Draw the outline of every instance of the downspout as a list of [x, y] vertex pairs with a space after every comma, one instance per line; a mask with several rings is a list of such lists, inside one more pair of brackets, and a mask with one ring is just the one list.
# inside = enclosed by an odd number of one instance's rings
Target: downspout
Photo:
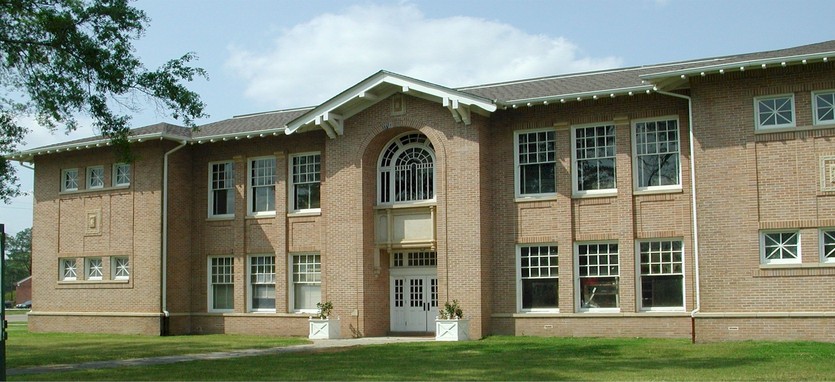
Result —
[[694, 130], [693, 115], [692, 98], [684, 95], [662, 91], [655, 86], [653, 90], [660, 94], [688, 100], [689, 149], [690, 153], [691, 210], [692, 220], [694, 264], [695, 288], [695, 308], [690, 312], [691, 322], [691, 342], [696, 343], [695, 319], [696, 315], [700, 310], [700, 284], [699, 261], [699, 242], [698, 227], [697, 208], [695, 167]]
[[169, 156], [175, 152], [186, 146], [187, 142], [183, 140], [180, 145], [165, 153], [164, 156], [163, 179], [162, 200], [163, 198], [162, 219], [162, 237], [161, 260], [161, 311], [163, 315], [160, 327], [160, 336], [168, 335], [168, 321], [170, 314], [167, 309], [167, 268], [168, 246], [168, 171]]

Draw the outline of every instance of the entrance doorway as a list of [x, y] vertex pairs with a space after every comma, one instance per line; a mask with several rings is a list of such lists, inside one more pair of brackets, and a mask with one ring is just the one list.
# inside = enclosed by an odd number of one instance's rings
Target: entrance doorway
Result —
[[391, 332], [402, 332], [429, 333], [435, 331], [434, 319], [438, 314], [438, 292], [437, 271], [434, 252], [397, 252], [392, 255], [391, 280]]

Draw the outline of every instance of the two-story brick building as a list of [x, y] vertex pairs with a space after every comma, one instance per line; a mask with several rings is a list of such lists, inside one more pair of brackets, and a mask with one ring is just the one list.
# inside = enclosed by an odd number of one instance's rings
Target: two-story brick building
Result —
[[835, 339], [835, 197], [835, 41], [788, 49], [682, 62], [522, 80], [454, 89], [382, 70], [315, 107], [244, 115], [190, 129], [162, 123], [133, 130], [135, 163], [118, 163], [106, 140], [91, 138], [20, 152], [10, 158], [35, 164], [33, 270], [35, 310], [29, 316], [30, 330], [146, 333], [231, 333], [306, 335], [308, 318], [319, 301], [332, 301], [346, 337], [432, 332], [439, 303], [458, 299], [471, 323], [471, 337], [493, 335], [692, 337], [701, 341], [736, 339]]

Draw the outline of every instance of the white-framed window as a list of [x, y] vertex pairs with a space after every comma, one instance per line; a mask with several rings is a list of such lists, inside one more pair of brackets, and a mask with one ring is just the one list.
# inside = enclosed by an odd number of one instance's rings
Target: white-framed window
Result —
[[291, 185], [290, 190], [291, 210], [297, 212], [320, 210], [321, 163], [321, 153], [305, 153], [295, 154], [290, 156], [290, 173]]
[[573, 179], [572, 186], [575, 195], [585, 195], [604, 194], [616, 192], [616, 127], [611, 124], [595, 124], [597, 125], [578, 126], [572, 128], [572, 140], [574, 165], [572, 171]]
[[390, 141], [379, 157], [378, 165], [377, 196], [378, 204], [403, 204], [435, 200], [434, 188], [435, 184], [435, 154], [433, 146], [425, 135], [415, 132], [410, 132], [399, 136]]
[[78, 276], [77, 269], [77, 264], [76, 259], [70, 259], [66, 258], [64, 259], [60, 259], [59, 264], [59, 279], [63, 281], [73, 281], [77, 280]]
[[640, 269], [640, 306], [642, 310], [684, 310], [684, 289], [683, 244], [681, 240], [671, 239], [669, 240], [662, 240], [642, 241], [637, 243]]
[[794, 94], [779, 95], [763, 97], [758, 97], [754, 99], [756, 125], [758, 130], [777, 128], [795, 127], [795, 115]]
[[61, 191], [77, 191], [79, 186], [78, 181], [79, 175], [77, 167], [72, 169], [63, 169], [61, 173]]
[[131, 182], [131, 165], [128, 163], [118, 163], [113, 165], [113, 187], [122, 187], [129, 186]]
[[87, 168], [86, 177], [86, 183], [88, 189], [98, 189], [104, 187], [104, 166], [93, 166]]
[[821, 249], [820, 250], [821, 258], [821, 262], [826, 263], [835, 263], [835, 228], [826, 228], [820, 230]]
[[515, 193], [516, 198], [523, 197], [551, 196], [556, 194], [556, 162], [555, 139], [556, 132], [552, 129], [518, 131], [514, 133]]
[[234, 163], [230, 161], [214, 162], [209, 164], [209, 216], [218, 217], [227, 217], [234, 216], [235, 193], [234, 180]]
[[826, 90], [828, 91], [813, 92], [813, 106], [814, 122], [816, 125], [821, 124], [831, 124], [835, 123], [835, 90]]
[[316, 304], [321, 302], [321, 259], [319, 254], [311, 253], [307, 254], [294, 254], [290, 255], [290, 283], [291, 296], [290, 306], [292, 311], [299, 312], [317, 312]]
[[619, 311], [619, 259], [618, 244], [614, 242], [607, 243], [576, 243], [577, 263], [578, 267], [579, 301], [580, 310], [594, 312]]
[[98, 257], [94, 258], [87, 258], [85, 262], [86, 274], [86, 280], [102, 280], [103, 276], [103, 265], [102, 258]]
[[128, 280], [130, 277], [130, 263], [128, 257], [111, 257], [111, 276], [113, 280]]
[[801, 254], [800, 235], [799, 231], [794, 230], [792, 231], [768, 231], [760, 233], [761, 262], [764, 264], [792, 264], [801, 262]]
[[276, 166], [275, 157], [251, 158], [248, 163], [248, 182], [249, 208], [248, 212], [250, 215], [271, 214], [275, 214], [275, 174]]
[[253, 256], [249, 257], [249, 297], [250, 295], [249, 307], [250, 311], [255, 311], [274, 312], [276, 307], [275, 302], [275, 255], [265, 255], [263, 256]]
[[532, 312], [558, 312], [559, 304], [559, 280], [558, 247], [552, 244], [517, 245], [517, 292], [518, 310]]
[[234, 257], [208, 257], [208, 310], [214, 312], [228, 312], [234, 309]]
[[650, 190], [681, 189], [680, 148], [678, 119], [674, 117], [665, 117], [660, 119], [644, 120], [638, 120], [633, 123], [633, 144], [635, 183], [636, 190], [645, 191]]

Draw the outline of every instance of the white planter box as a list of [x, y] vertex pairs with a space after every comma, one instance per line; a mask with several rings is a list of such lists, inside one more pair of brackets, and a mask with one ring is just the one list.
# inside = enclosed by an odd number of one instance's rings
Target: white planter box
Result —
[[455, 320], [447, 319], [448, 320], [440, 319], [436, 319], [436, 334], [435, 341], [465, 341], [469, 340], [469, 319], [459, 319]]
[[309, 321], [309, 339], [336, 339], [340, 338], [340, 319], [317, 319], [311, 318]]

